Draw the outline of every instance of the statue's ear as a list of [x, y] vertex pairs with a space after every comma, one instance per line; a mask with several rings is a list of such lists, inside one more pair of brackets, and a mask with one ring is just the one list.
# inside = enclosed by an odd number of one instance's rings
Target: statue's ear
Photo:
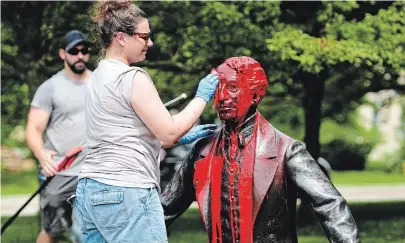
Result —
[[252, 104], [254, 106], [258, 106], [258, 105], [260, 102], [262, 97], [258, 96], [255, 92], [253, 95]]

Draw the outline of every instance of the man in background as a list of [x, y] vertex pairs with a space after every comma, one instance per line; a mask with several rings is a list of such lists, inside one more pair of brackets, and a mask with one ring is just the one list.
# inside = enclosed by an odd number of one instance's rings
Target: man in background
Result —
[[46, 176], [55, 176], [45, 189], [41, 193], [40, 198], [41, 230], [37, 238], [37, 243], [46, 243], [56, 242], [67, 230], [71, 231], [72, 240], [77, 242], [80, 236], [80, 232], [72, 233], [72, 207], [66, 200], [76, 192], [77, 179], [86, 151], [81, 152], [71, 166], [65, 170], [57, 172], [57, 164], [68, 150], [80, 145], [85, 145], [85, 124], [84, 120], [85, 92], [86, 83], [92, 73], [85, 67], [89, 59], [88, 41], [84, 34], [77, 30], [71, 30], [62, 39], [59, 54], [64, 63], [64, 68], [40, 85], [33, 98], [28, 116], [26, 131], [26, 142], [39, 162], [42, 174]]

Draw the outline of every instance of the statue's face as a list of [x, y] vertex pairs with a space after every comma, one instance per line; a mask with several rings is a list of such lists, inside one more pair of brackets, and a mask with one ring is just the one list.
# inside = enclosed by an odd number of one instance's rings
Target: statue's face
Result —
[[214, 108], [219, 118], [224, 121], [229, 121], [238, 124], [242, 123], [248, 112], [253, 103], [253, 96], [250, 90], [250, 85], [248, 81], [245, 76], [238, 73], [227, 65], [226, 64], [222, 64], [215, 70], [219, 77], [219, 84], [216, 90], [214, 100]]

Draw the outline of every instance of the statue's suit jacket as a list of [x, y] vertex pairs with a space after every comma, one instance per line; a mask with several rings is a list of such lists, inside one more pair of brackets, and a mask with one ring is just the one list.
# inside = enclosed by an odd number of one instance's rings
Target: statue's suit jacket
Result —
[[[296, 200], [297, 192], [301, 193], [319, 220], [330, 242], [360, 242], [357, 227], [345, 200], [330, 182], [315, 161], [306, 150], [303, 144], [287, 136], [276, 129], [257, 112], [257, 130], [252, 192], [253, 196], [253, 242], [297, 242], [296, 223]], [[209, 195], [210, 187], [210, 173], [216, 173], [216, 176], [221, 176], [221, 171], [210, 171], [211, 147], [215, 145], [218, 135], [202, 139], [197, 143], [171, 181], [160, 195], [165, 215], [165, 219], [168, 226], [186, 210], [196, 199], [210, 240], [211, 224], [210, 199]]]

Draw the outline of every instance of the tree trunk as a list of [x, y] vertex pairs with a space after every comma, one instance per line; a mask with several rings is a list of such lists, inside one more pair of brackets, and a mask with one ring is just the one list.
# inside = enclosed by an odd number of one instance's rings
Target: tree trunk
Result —
[[306, 145], [307, 150], [316, 161], [320, 154], [320, 143], [319, 141], [320, 137], [321, 115], [321, 110], [322, 102], [324, 94], [324, 80], [322, 76], [318, 76], [311, 74], [304, 74], [304, 78], [303, 82], [305, 93], [303, 100], [303, 104], [305, 115], [305, 134], [304, 141]]
[[[304, 96], [302, 101], [304, 109], [305, 117], [305, 134], [304, 141], [306, 145], [307, 150], [317, 162], [320, 152], [320, 130], [322, 113], [321, 111], [322, 107], [322, 103], [324, 92], [324, 85], [325, 81], [322, 74], [317, 75], [306, 73], [299, 74], [304, 87]], [[301, 200], [301, 205], [299, 208], [297, 215], [297, 222], [299, 225], [303, 225], [311, 223], [315, 221], [315, 217], [311, 210], [306, 202]], [[298, 195], [298, 197], [303, 198]]]

